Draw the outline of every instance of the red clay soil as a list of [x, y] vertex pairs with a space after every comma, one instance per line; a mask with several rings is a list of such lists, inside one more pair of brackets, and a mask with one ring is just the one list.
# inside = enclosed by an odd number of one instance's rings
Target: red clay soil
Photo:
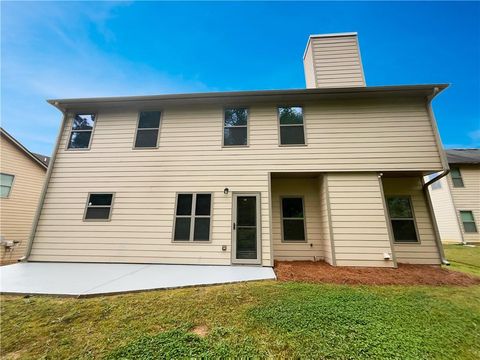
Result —
[[447, 270], [439, 266], [399, 264], [397, 269], [390, 268], [334, 267], [324, 262], [294, 261], [276, 261], [274, 269], [279, 281], [301, 281], [319, 283], [354, 284], [373, 285], [451, 285], [466, 286], [480, 284], [480, 277], [466, 274], [460, 272]]

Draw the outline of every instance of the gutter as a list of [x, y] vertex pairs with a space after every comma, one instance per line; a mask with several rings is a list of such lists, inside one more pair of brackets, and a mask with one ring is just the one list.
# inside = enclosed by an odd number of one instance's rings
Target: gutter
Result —
[[[429, 209], [431, 219], [435, 234], [435, 239], [442, 265], [450, 265], [445, 256], [443, 245], [441, 241], [440, 234], [435, 216], [430, 194], [427, 187], [436, 182], [450, 173], [450, 169], [448, 163], [445, 151], [442, 144], [435, 118], [432, 108], [431, 103], [433, 99], [440, 91], [439, 87], [434, 87], [431, 95], [427, 96], [427, 110], [431, 123], [437, 146], [441, 159], [443, 170], [439, 175], [425, 183], [423, 183], [422, 189], [427, 200], [427, 204]], [[422, 178], [422, 182], [424, 182], [423, 177]]]
[[30, 256], [36, 231], [40, 217], [44, 204], [46, 195], [50, 180], [52, 174], [57, 153], [60, 145], [60, 141], [62, 136], [66, 121], [67, 116], [67, 112], [59, 106], [58, 101], [51, 105], [53, 105], [62, 112], [63, 115], [61, 125], [57, 137], [56, 142], [47, 171], [42, 191], [40, 195], [40, 199], [34, 216], [30, 233], [28, 240], [27, 248], [25, 254], [19, 261], [23, 262], [27, 262]]

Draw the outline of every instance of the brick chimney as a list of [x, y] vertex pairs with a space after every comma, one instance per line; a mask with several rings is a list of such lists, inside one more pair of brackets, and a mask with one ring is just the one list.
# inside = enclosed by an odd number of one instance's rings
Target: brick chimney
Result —
[[339, 33], [337, 34], [310, 35], [305, 51], [303, 60], [307, 88], [359, 87], [366, 86], [357, 35], [357, 33]]

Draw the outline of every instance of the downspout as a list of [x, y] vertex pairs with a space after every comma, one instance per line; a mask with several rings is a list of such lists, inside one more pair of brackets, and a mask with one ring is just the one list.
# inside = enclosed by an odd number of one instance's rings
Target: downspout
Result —
[[440, 234], [435, 216], [430, 194], [427, 187], [438, 181], [450, 173], [448, 162], [441, 142], [438, 129], [432, 109], [431, 102], [435, 96], [439, 93], [439, 89], [436, 86], [433, 90], [432, 94], [427, 97], [427, 109], [436, 141], [442, 163], [443, 171], [437, 176], [425, 183], [422, 176], [422, 182], [423, 184], [422, 189], [426, 198], [432, 223], [434, 229], [435, 235], [435, 239], [439, 253], [442, 265], [451, 265], [446, 258], [444, 252], [443, 245], [441, 241]]
[[25, 254], [19, 261], [27, 262], [31, 252], [35, 235], [39, 220], [40, 216], [44, 203], [51, 176], [52, 174], [56, 157], [60, 144], [60, 142], [66, 122], [67, 114], [66, 110], [60, 108], [58, 102], [52, 103], [56, 108], [62, 112], [62, 120], [60, 128], [57, 136], [56, 143], [47, 171], [47, 172], [40, 197], [34, 217], [30, 233], [28, 240], [27, 248]]

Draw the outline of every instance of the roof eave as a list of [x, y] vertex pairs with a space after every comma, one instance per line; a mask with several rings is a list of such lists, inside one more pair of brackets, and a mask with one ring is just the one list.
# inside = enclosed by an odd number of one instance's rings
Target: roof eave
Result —
[[370, 94], [404, 93], [405, 94], [425, 91], [427, 94], [437, 89], [436, 95], [449, 86], [448, 84], [424, 84], [420, 85], [381, 86], [361, 87], [335, 88], [325, 88], [303, 89], [279, 90], [243, 91], [225, 92], [191, 93], [160, 95], [134, 96], [105, 97], [89, 98], [57, 99], [51, 99], [46, 101], [60, 110], [64, 111], [70, 107], [74, 107], [99, 104], [109, 104], [133, 102], [164, 101], [175, 101], [180, 103], [184, 102], [199, 101], [206, 99], [215, 100], [251, 97], [264, 97], [267, 101], [269, 97], [290, 96], [326, 95], [331, 96], [350, 96]]

